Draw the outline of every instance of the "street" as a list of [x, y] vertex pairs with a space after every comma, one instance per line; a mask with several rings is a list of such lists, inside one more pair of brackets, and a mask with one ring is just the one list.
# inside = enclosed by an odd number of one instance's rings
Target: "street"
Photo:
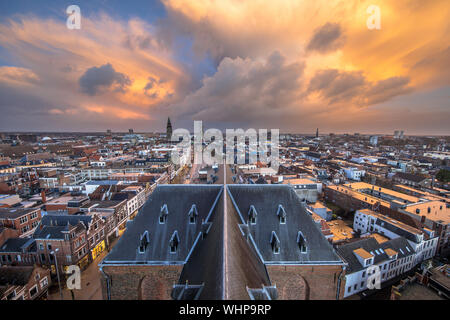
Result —
[[[103, 276], [98, 268], [98, 264], [105, 258], [109, 251], [105, 250], [81, 273], [81, 290], [74, 290], [74, 300], [103, 300], [102, 296], [101, 285], [100, 281]], [[54, 282], [52, 288], [51, 292], [49, 289], [48, 300], [60, 300], [60, 296], [58, 284], [57, 282]], [[72, 300], [72, 296], [70, 290], [67, 289], [64, 283], [61, 283], [62, 291], [64, 300]], [[111, 244], [111, 248], [119, 240], [115, 238]]]

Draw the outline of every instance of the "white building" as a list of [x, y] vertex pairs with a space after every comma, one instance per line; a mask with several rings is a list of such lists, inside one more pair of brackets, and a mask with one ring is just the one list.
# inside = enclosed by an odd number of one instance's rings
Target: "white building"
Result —
[[139, 186], [129, 186], [124, 189], [121, 192], [129, 194], [129, 196], [127, 202], [127, 210], [128, 218], [129, 218], [139, 210], [144, 204], [146, 200], [145, 194], [145, 190], [143, 187]]
[[363, 178], [365, 174], [365, 170], [359, 169], [355, 167], [349, 167], [347, 168], [343, 168], [344, 173], [347, 178], [355, 181], [360, 181], [361, 179], [362, 176]]
[[337, 252], [347, 264], [347, 268], [345, 277], [343, 298], [345, 298], [368, 289], [368, 283], [374, 283], [375, 278], [379, 281], [380, 287], [383, 287], [383, 283], [409, 271], [416, 265], [414, 262], [414, 253], [413, 249], [405, 238], [401, 237], [386, 242], [380, 243], [371, 237], [343, 245], [337, 247]]
[[415, 253], [414, 262], [416, 264], [420, 263], [425, 260], [432, 258], [436, 253], [439, 239], [432, 230], [427, 230], [425, 232], [393, 219], [380, 214], [368, 209], [361, 210], [357, 210], [354, 216], [354, 220], [353, 227], [355, 231], [359, 231], [362, 234], [376, 232], [390, 239], [395, 239], [401, 237], [405, 238], [413, 249]]

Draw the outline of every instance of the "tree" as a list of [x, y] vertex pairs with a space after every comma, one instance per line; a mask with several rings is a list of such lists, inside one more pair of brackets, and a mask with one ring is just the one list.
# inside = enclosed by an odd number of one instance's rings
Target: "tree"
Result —
[[445, 183], [450, 182], [450, 170], [442, 169], [436, 174], [436, 178], [441, 182]]

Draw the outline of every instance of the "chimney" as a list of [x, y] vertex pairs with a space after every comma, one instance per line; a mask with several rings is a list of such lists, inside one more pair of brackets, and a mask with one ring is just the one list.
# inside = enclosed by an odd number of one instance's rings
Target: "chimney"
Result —
[[46, 203], [46, 197], [45, 190], [42, 190], [41, 193], [42, 202], [45, 203]]

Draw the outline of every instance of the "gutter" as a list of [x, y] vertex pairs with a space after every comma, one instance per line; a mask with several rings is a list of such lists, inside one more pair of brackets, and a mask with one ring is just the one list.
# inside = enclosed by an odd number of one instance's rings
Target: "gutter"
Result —
[[337, 300], [339, 300], [340, 290], [342, 278], [344, 277], [343, 273], [344, 273], [346, 269], [346, 265], [345, 265], [342, 267], [342, 271], [339, 273], [337, 286], [336, 299]]
[[107, 300], [111, 300], [110, 287], [110, 280], [111, 282], [109, 275], [106, 274], [103, 270], [103, 265], [101, 265], [99, 269], [100, 271], [103, 275], [105, 277], [107, 290]]

